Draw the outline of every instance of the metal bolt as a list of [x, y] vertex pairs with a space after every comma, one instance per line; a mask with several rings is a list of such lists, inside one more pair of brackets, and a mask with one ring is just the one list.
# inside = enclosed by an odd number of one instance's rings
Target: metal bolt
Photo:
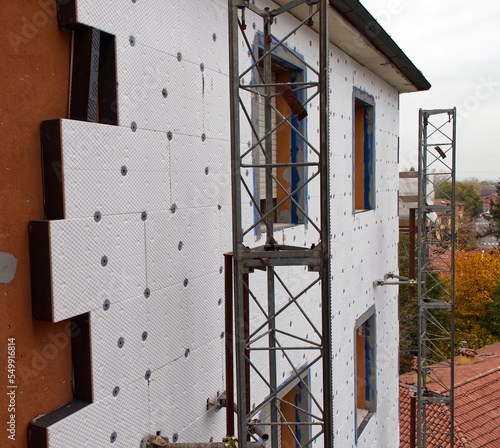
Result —
[[205, 169], [205, 174], [208, 175], [209, 173], [209, 169], [207, 166]]
[[203, 72], [205, 68], [204, 63], [201, 63], [200, 66], [200, 71], [202, 71]]
[[186, 278], [183, 283], [185, 288], [186, 286], [187, 288], [188, 282], [189, 282], [187, 278]]
[[121, 172], [122, 176], [125, 176], [126, 175], [128, 171], [126, 166], [122, 166], [121, 168]]
[[110, 437], [110, 442], [113, 443], [116, 441], [117, 437], [117, 433], [115, 432], [113, 432]]
[[220, 266], [219, 271], [220, 274], [224, 273], [223, 272], [223, 268], [224, 267]]
[[131, 125], [131, 130], [134, 132], [136, 132], [137, 128], [137, 126], [136, 122], [132, 122]]
[[204, 132], [201, 136], [201, 140], [204, 142], [206, 139], [206, 135]]
[[225, 333], [223, 332], [221, 332], [220, 337], [222, 339], [224, 339]]
[[162, 96], [165, 98], [167, 98], [168, 94], [167, 90], [168, 89], [164, 88], [162, 90]]
[[172, 205], [170, 209], [172, 213], [175, 213], [176, 211], [176, 205], [175, 203], [173, 204]]
[[145, 298], [149, 298], [150, 296], [150, 289], [148, 288], [147, 287], [144, 291], [144, 296]]
[[190, 349], [188, 349], [190, 348], [186, 349], [184, 354], [185, 358], [189, 358], [188, 357], [190, 353]]
[[109, 299], [106, 299], [103, 304], [103, 310], [106, 311], [108, 310], [110, 306], [110, 302]]
[[180, 436], [176, 433], [174, 433], [172, 437], [172, 440], [175, 444], [178, 441], [179, 437]]
[[121, 336], [118, 340], [117, 344], [118, 348], [122, 348], [124, 345], [124, 338], [122, 337]]
[[178, 250], [181, 251], [183, 247], [183, 243], [181, 240], [178, 245]]
[[168, 131], [167, 134], [167, 138], [170, 142], [171, 139], [172, 141], [173, 135], [171, 131]]
[[218, 303], [219, 307], [222, 303], [222, 299], [220, 298], [219, 298]]
[[222, 207], [219, 203], [218, 206], [218, 210], [221, 210]]
[[145, 330], [142, 334], [142, 341], [146, 341], [146, 340], [148, 336], [147, 330], [146, 332]]
[[214, 42], [217, 40], [217, 36], [216, 33], [213, 33], [212, 38]]
[[182, 60], [182, 56], [181, 52], [178, 52], [177, 55], [177, 60], [180, 62]]
[[135, 42], [135, 38], [134, 36], [130, 36], [129, 38], [129, 42], [131, 46], [135, 46], [136, 40]]
[[145, 374], [145, 379], [148, 380], [150, 379], [151, 375], [151, 371], [152, 370], [148, 369]]
[[120, 389], [119, 386], [116, 386], [113, 390], [113, 397], [116, 397], [119, 393]]
[[94, 218], [95, 222], [99, 222], [101, 220], [102, 216], [100, 212], [98, 211], [97, 210], [94, 214]]
[[141, 213], [141, 220], [144, 221], [147, 219], [147, 212], [145, 211]]
[[102, 256], [101, 260], [101, 264], [103, 267], [107, 266], [108, 262], [108, 257], [106, 256]]

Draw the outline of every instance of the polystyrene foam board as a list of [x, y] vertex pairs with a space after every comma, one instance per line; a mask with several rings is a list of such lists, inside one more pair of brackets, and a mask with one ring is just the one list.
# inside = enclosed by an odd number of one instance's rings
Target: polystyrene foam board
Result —
[[169, 207], [170, 189], [168, 167], [169, 154], [165, 134], [138, 130], [134, 132], [130, 129], [78, 121], [62, 120], [62, 154], [64, 178], [64, 195], [65, 217], [72, 218], [93, 216], [98, 210], [102, 215], [130, 213], [162, 209]]
[[180, 135], [174, 137], [171, 142], [171, 168], [173, 172], [186, 173], [204, 173], [207, 168], [209, 173], [222, 173], [227, 174], [230, 170], [231, 157], [230, 154], [230, 146], [228, 142], [200, 136], [188, 136]]
[[199, 106], [199, 101], [188, 98], [184, 100], [174, 101], [171, 97], [171, 101], [164, 100], [162, 96], [162, 89], [152, 92], [155, 96], [152, 101], [143, 92], [141, 88], [126, 86], [128, 85], [124, 84], [118, 88], [118, 94], [120, 101], [120, 116], [119, 120], [120, 126], [130, 127], [131, 123], [135, 123], [139, 129], [154, 130], [159, 130], [166, 133], [171, 132], [175, 134], [201, 135], [204, 131], [202, 110]]
[[[191, 351], [210, 343], [217, 341], [223, 346], [224, 318], [224, 310], [218, 294], [222, 283], [219, 279], [221, 275], [217, 273], [210, 276], [199, 278], [192, 281], [186, 286], [180, 284], [157, 291], [153, 291], [147, 302], [152, 330], [148, 337], [148, 353], [151, 357], [150, 364], [152, 370], [157, 370], [179, 358], [185, 355], [187, 348]], [[207, 324], [200, 325], [201, 320]], [[215, 372], [220, 372], [220, 367]]]
[[226, 204], [230, 202], [231, 188], [231, 179], [226, 173], [210, 173], [210, 170], [207, 175], [205, 172], [197, 173], [172, 173], [172, 198], [179, 208], [198, 208], [206, 206], [217, 206], [224, 203]]
[[[142, 294], [146, 286], [144, 235], [144, 225], [139, 214], [107, 216], [97, 222], [92, 218], [54, 221], [50, 221], [50, 240], [54, 322], [65, 319], [102, 307], [103, 302], [107, 299], [114, 303]], [[102, 257], [106, 257], [106, 266], [102, 265]]]
[[[93, 389], [94, 401], [99, 401], [112, 395], [113, 388], [117, 386], [122, 388], [131, 384], [144, 377], [147, 370], [151, 368], [152, 361], [154, 356], [150, 349], [151, 338], [156, 332], [158, 328], [151, 325], [150, 311], [146, 298], [142, 295], [119, 303], [112, 303], [106, 311], [102, 308], [91, 312], [91, 342]], [[120, 340], [124, 344], [119, 344]]]
[[[48, 430], [48, 445], [52, 448], [90, 448], [111, 446], [113, 447], [128, 448], [132, 446], [139, 446], [140, 442], [149, 432], [149, 422], [148, 383], [145, 379], [141, 379], [121, 389], [116, 397], [110, 396], [98, 402], [92, 404], [50, 426]], [[116, 433], [116, 439], [112, 445], [110, 439], [113, 433]]]
[[134, 131], [115, 126], [71, 120], [61, 120], [62, 128], [62, 138], [64, 151], [63, 156], [65, 168], [78, 170], [82, 169], [91, 170], [113, 170], [118, 162], [128, 163], [143, 171], [167, 170], [169, 157], [167, 151], [165, 134], [158, 132]]
[[[154, 430], [159, 431], [171, 438], [173, 434], [184, 434], [178, 442], [195, 442], [206, 439], [208, 433], [216, 436], [222, 433], [225, 420], [225, 412], [216, 413], [213, 409], [207, 412], [206, 405], [207, 398], [213, 398], [222, 388], [220, 370], [221, 362], [220, 339], [217, 339], [188, 353], [187, 357], [183, 354], [177, 359], [154, 372], [151, 378], [150, 400], [151, 412]], [[190, 429], [186, 430], [192, 422], [196, 422]]]
[[159, 290], [182, 282], [213, 273], [218, 272], [222, 262], [222, 252], [219, 257], [213, 255], [219, 251], [218, 208], [214, 206], [201, 209], [178, 209], [174, 214], [170, 211], [153, 213], [148, 218], [146, 229], [148, 284], [151, 290]]

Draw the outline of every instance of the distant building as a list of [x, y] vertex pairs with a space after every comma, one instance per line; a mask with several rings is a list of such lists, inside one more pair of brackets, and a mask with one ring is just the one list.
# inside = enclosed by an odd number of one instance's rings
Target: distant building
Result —
[[409, 229], [410, 210], [418, 208], [418, 171], [399, 172], [399, 224], [400, 230]]
[[483, 212], [485, 213], [489, 213], [490, 209], [490, 205], [498, 200], [499, 198], [498, 194], [492, 193], [491, 194], [487, 194], [480, 197], [483, 203]]

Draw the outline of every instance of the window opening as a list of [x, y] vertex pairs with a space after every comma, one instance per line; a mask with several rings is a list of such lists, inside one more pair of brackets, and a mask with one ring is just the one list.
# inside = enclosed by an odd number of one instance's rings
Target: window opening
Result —
[[[273, 215], [273, 222], [277, 224], [276, 229], [307, 222], [304, 215], [293, 201], [285, 198], [293, 191], [297, 191], [292, 197], [307, 214], [307, 186], [300, 188], [307, 178], [307, 167], [296, 167], [280, 167], [272, 169], [272, 174], [284, 188], [279, 187], [276, 182], [272, 180], [273, 207], [282, 202]], [[285, 123], [278, 128], [272, 135], [272, 163], [285, 164], [306, 162], [307, 156], [306, 145], [296, 131]], [[273, 55], [271, 78], [271, 84], [278, 84], [305, 81], [305, 67], [301, 67], [295, 64], [301, 64], [295, 57], [289, 54], [293, 50], [280, 48], [279, 54]], [[253, 97], [252, 118], [260, 139], [265, 136], [265, 111], [266, 89], [262, 87], [257, 89], [260, 94]], [[271, 105], [277, 109], [279, 114], [273, 111], [271, 115], [272, 128], [278, 126], [284, 119], [280, 116], [287, 117], [291, 112], [290, 107], [279, 93], [279, 87], [271, 86]], [[266, 179], [265, 168], [254, 168], [254, 185], [255, 195], [258, 199], [261, 212], [266, 213], [265, 193]], [[307, 119], [298, 120], [293, 114], [290, 122], [302, 135], [306, 136]], [[266, 157], [259, 145], [254, 149], [254, 162], [258, 164], [266, 163]], [[301, 103], [305, 102], [305, 90], [301, 89], [293, 92]], [[262, 51], [261, 41], [262, 37], [259, 32], [256, 38], [256, 44], [259, 48], [259, 55]], [[253, 76], [254, 82], [262, 82], [255, 69]], [[257, 210], [254, 216], [255, 220], [259, 219]], [[257, 136], [254, 136], [254, 144]]]
[[375, 209], [375, 203], [375, 112], [375, 104], [372, 96], [355, 88], [354, 93], [353, 147], [353, 172], [354, 208], [355, 212]]
[[375, 354], [375, 320], [374, 309], [372, 308], [359, 319], [356, 325], [355, 332], [355, 391], [356, 413], [356, 433], [358, 438], [376, 409], [376, 377]]

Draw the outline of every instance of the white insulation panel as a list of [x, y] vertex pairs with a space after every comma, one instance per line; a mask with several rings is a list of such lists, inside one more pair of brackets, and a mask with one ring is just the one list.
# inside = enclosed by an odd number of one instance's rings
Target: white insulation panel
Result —
[[[48, 428], [50, 448], [139, 446], [141, 438], [157, 431], [180, 442], [220, 441], [225, 435], [225, 412], [206, 411], [206, 401], [224, 390], [224, 290], [223, 253], [231, 251], [230, 109], [229, 104], [227, 0], [187, 0], [183, 2], [76, 0], [78, 22], [116, 35], [119, 126], [62, 120], [62, 162], [65, 220], [50, 222], [50, 240], [54, 322], [90, 311], [93, 388], [94, 403]], [[330, 183], [331, 208], [334, 436], [336, 448], [398, 446], [397, 361], [398, 342], [397, 289], [374, 289], [373, 282], [389, 272], [397, 272], [397, 188], [398, 92], [334, 46], [330, 46]], [[353, 91], [356, 86], [374, 97], [376, 132], [376, 209], [360, 213], [353, 213], [352, 144]], [[377, 354], [377, 410], [357, 442], [355, 434], [354, 329], [357, 319], [374, 305], [375, 309]], [[276, 230], [276, 242], [306, 247], [318, 243], [319, 237], [312, 223]], [[305, 28], [290, 36], [289, 47], [300, 53], [310, 65], [317, 67], [318, 37], [312, 30]], [[315, 340], [319, 339], [296, 307], [290, 307], [280, 318], [280, 324]], [[279, 269], [290, 290], [297, 292], [315, 275], [301, 268]], [[279, 359], [278, 371], [283, 383], [315, 353], [298, 351], [291, 356], [292, 367], [284, 358]], [[319, 222], [319, 183], [313, 180], [308, 188], [308, 214], [314, 223]], [[313, 144], [318, 145], [318, 100], [308, 105], [307, 134]], [[317, 285], [303, 298], [318, 326], [322, 314]], [[280, 39], [298, 21], [289, 15], [282, 15], [272, 31]], [[262, 400], [270, 393], [255, 373], [252, 377], [252, 401]], [[254, 207], [243, 191], [242, 220], [245, 227], [255, 221]], [[318, 363], [308, 373], [313, 393], [321, 396], [321, 369]], [[265, 297], [265, 278], [261, 272], [250, 275], [251, 288], [258, 296]], [[263, 21], [248, 11], [247, 36], [252, 43]], [[252, 140], [251, 127], [242, 119], [241, 147], [244, 152]], [[255, 173], [249, 168], [240, 172], [251, 192], [254, 188]], [[246, 237], [248, 246], [262, 245], [263, 239], [257, 230]], [[251, 354], [257, 366], [267, 365], [264, 351]], [[251, 307], [251, 326], [257, 326], [262, 316]], [[240, 41], [242, 66], [251, 61]], [[283, 291], [277, 293], [278, 306], [289, 299]], [[252, 98], [243, 96], [242, 101], [251, 111]], [[275, 6], [272, 2], [257, 1], [258, 7]], [[323, 446], [320, 438], [314, 446]]]

